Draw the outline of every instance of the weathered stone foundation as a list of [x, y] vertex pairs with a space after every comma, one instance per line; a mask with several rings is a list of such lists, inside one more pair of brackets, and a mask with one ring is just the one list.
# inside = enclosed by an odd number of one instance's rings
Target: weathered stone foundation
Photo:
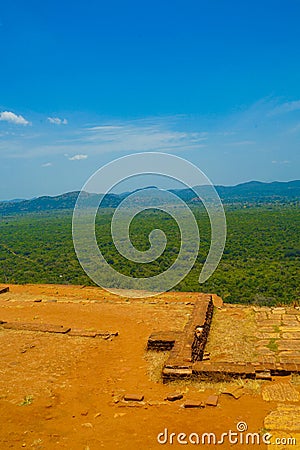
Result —
[[[214, 295], [200, 294], [188, 321], [182, 332], [161, 332], [152, 334], [149, 339], [147, 349], [161, 351], [170, 351], [169, 356], [163, 368], [162, 374], [164, 382], [180, 379], [189, 378], [206, 381], [229, 381], [234, 378], [243, 378], [263, 380], [271, 380], [273, 376], [283, 376], [295, 373], [300, 374], [300, 317], [299, 310], [295, 309], [277, 308], [256, 311], [259, 328], [256, 332], [261, 337], [255, 346], [257, 353], [251, 361], [236, 362], [232, 360], [210, 360], [210, 355], [204, 353], [210, 330], [214, 307]], [[218, 297], [219, 304], [215, 305], [216, 309], [222, 307]]]
[[199, 298], [195, 304], [193, 312], [182, 333], [176, 341], [171, 351], [168, 359], [163, 369], [163, 382], [173, 380], [177, 378], [188, 377], [192, 375], [192, 366], [195, 361], [201, 361], [203, 357], [204, 351], [208, 336], [213, 313], [213, 303], [211, 295], [204, 294], [200, 294]]

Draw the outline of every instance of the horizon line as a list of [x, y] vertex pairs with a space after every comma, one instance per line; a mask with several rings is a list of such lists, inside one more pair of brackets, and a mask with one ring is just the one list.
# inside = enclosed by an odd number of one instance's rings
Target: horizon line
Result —
[[[0, 203], [20, 202], [25, 201], [29, 201], [45, 197], [53, 198], [68, 194], [74, 193], [81, 192], [81, 190], [70, 190], [72, 191], [67, 191], [57, 194], [52, 195], [48, 194], [43, 194], [28, 198], [22, 198], [16, 197], [9, 199], [0, 199]], [[177, 191], [194, 188], [200, 185], [194, 185], [196, 186], [190, 187], [177, 188], [163, 189], [159, 188], [153, 185], [143, 186], [145, 187], [136, 188], [131, 191], [126, 191], [119, 193], [110, 192], [106, 194], [100, 193], [90, 192], [86, 192], [87, 194], [92, 195], [106, 195], [110, 194], [120, 196], [126, 193], [132, 193], [141, 190], [150, 189], [148, 188], [156, 189], [164, 191]], [[265, 181], [251, 180], [231, 185], [219, 184], [213, 184], [213, 187], [235, 187], [247, 184], [255, 183], [262, 184], [266, 184], [268, 185], [276, 183], [285, 184], [300, 181], [300, 179], [294, 179], [286, 181], [276, 181], [278, 180], [270, 181]], [[209, 186], [207, 185], [201, 185], [202, 186]]]

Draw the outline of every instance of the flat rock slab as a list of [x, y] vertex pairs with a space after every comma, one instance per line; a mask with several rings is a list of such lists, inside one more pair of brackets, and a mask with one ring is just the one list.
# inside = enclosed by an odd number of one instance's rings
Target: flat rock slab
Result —
[[109, 339], [107, 338], [113, 337], [118, 335], [118, 332], [113, 332], [111, 333], [107, 331], [96, 331], [77, 329], [71, 329], [68, 333], [69, 336], [89, 337], [95, 338], [96, 337], [100, 337], [104, 339]]
[[[299, 330], [292, 332], [284, 332], [282, 333], [282, 337], [283, 339], [294, 340], [300, 340], [300, 328]], [[299, 350], [300, 348], [300, 341], [299, 343]]]
[[2, 325], [5, 329], [17, 330], [28, 331], [36, 331], [54, 333], [60, 333], [64, 334], [69, 332], [71, 329], [70, 327], [66, 327], [62, 325], [43, 324], [27, 323], [11, 322], [9, 322]]
[[149, 340], [151, 342], [174, 342], [179, 336], [179, 335], [183, 333], [179, 331], [157, 331], [159, 332], [155, 332], [150, 335]]
[[[269, 414], [264, 420], [264, 426], [269, 430], [281, 430], [290, 432], [297, 431], [299, 434], [300, 428], [300, 406], [290, 405], [278, 405], [277, 409]], [[299, 448], [296, 446], [293, 448]]]
[[271, 339], [279, 339], [280, 337], [280, 333], [274, 332], [260, 332], [256, 334], [256, 336], [258, 339], [267, 340], [269, 341]]
[[175, 366], [173, 367], [165, 367], [163, 370], [163, 375], [168, 376], [180, 377], [187, 376], [191, 376], [192, 374], [192, 368], [178, 368]]
[[261, 312], [257, 312], [255, 317], [257, 321], [267, 320], [269, 316], [268, 316], [267, 312], [263, 311]]
[[270, 364], [275, 366], [276, 360], [275, 356], [265, 355], [259, 355], [257, 359], [258, 363], [263, 366], [265, 364]]
[[270, 340], [271, 339], [261, 339], [255, 343], [255, 347], [259, 347], [266, 346], [269, 344]]
[[222, 391], [222, 394], [228, 395], [236, 399], [238, 399], [245, 393], [245, 389], [242, 387], [232, 387], [234, 388], [229, 388], [226, 390]]
[[273, 325], [271, 326], [262, 326], [259, 328], [259, 332], [263, 334], [265, 333], [269, 334], [270, 333], [278, 333], [274, 327], [278, 327], [277, 326], [281, 329], [282, 328], [278, 325]]
[[[272, 319], [274, 318], [270, 319], [259, 321], [259, 325], [263, 328], [268, 328], [272, 326], [272, 327], [276, 326], [280, 326], [281, 324], [281, 320], [280, 318], [276, 319]], [[273, 329], [274, 331], [274, 328]]]
[[68, 333], [69, 336], [89, 337], [93, 337], [92, 338], [96, 337], [97, 333], [92, 331], [88, 331], [75, 329], [71, 329]]
[[218, 405], [219, 396], [217, 395], [213, 395], [209, 396], [206, 400], [205, 404], [208, 406], [214, 406], [214, 407]]
[[274, 355], [274, 351], [270, 350], [269, 348], [264, 346], [259, 346], [261, 347], [257, 347], [256, 350], [260, 355], [272, 356]]
[[131, 401], [140, 402], [144, 400], [144, 395], [140, 394], [125, 394], [123, 399], [126, 401]]
[[283, 356], [279, 355], [279, 362], [280, 364], [291, 363], [296, 364], [294, 365], [299, 365], [300, 363], [300, 355], [296, 356], [286, 355]]
[[284, 307], [275, 307], [277, 308], [272, 308], [272, 314], [284, 314], [286, 310]]
[[298, 322], [297, 321], [297, 316], [295, 315], [290, 316], [284, 315], [282, 321], [283, 319], [283, 323], [287, 322], [288, 323]]
[[265, 386], [262, 390], [262, 394], [263, 400], [268, 401], [289, 402], [287, 401], [294, 402], [298, 402], [300, 398], [299, 392], [289, 383], [278, 383]]
[[300, 348], [300, 344], [299, 340], [293, 339], [283, 339], [278, 342], [278, 351], [289, 350], [299, 350]]
[[187, 409], [198, 408], [204, 408], [205, 406], [205, 405], [202, 401], [192, 400], [188, 400], [190, 401], [186, 401], [183, 406]]
[[271, 372], [269, 371], [261, 371], [256, 373], [256, 377], [254, 377], [258, 380], [267, 380], [271, 381], [272, 379]]
[[284, 356], [292, 357], [296, 357], [300, 356], [300, 347], [299, 350], [286, 350], [282, 351], [279, 353], [279, 357]]
[[300, 332], [300, 325], [299, 321], [296, 325], [296, 323], [292, 325], [280, 326], [279, 328], [282, 333], [289, 332]]
[[286, 327], [294, 329], [299, 330], [299, 324], [298, 320], [294, 320], [296, 321], [283, 321], [281, 326], [279, 327], [283, 328], [281, 327]]
[[176, 394], [171, 394], [166, 397], [166, 400], [173, 402], [179, 400], [183, 398], [183, 394], [179, 393], [174, 393]]

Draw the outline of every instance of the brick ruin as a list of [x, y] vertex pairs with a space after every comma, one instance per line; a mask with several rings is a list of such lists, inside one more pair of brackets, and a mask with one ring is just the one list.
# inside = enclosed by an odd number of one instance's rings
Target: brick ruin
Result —
[[190, 376], [192, 373], [192, 367], [195, 362], [203, 360], [205, 347], [209, 333], [214, 307], [211, 295], [201, 294], [196, 302], [192, 313], [182, 332], [160, 332], [154, 333], [148, 338], [147, 350], [164, 351], [171, 350], [168, 359], [163, 369], [163, 377], [164, 381], [171, 380], [179, 377]]
[[220, 308], [219, 297], [215, 303], [214, 296], [209, 294], [199, 294], [192, 313], [182, 332], [173, 332], [162, 331], [154, 333], [148, 338], [147, 350], [164, 351], [170, 351], [168, 358], [162, 370], [163, 383], [174, 380], [188, 378], [196, 378], [199, 380], [205, 380], [222, 381], [240, 377], [244, 378], [259, 379], [271, 379], [272, 376], [280, 376], [289, 375], [292, 373], [300, 373], [300, 361], [294, 360], [281, 361], [277, 362], [266, 357], [254, 362], [239, 362], [235, 363], [210, 361], [208, 356], [204, 353], [209, 334], [214, 310], [214, 305]]
[[211, 295], [202, 294], [196, 302], [192, 313], [182, 332], [175, 341], [173, 348], [170, 352], [169, 357], [163, 369], [163, 380], [166, 381], [192, 375], [192, 369], [194, 362], [203, 360], [205, 346], [207, 341], [213, 314], [213, 301]]

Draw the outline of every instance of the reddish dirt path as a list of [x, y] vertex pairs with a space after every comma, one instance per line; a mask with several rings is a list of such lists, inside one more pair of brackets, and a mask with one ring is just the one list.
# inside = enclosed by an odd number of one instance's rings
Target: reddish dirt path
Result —
[[[199, 433], [213, 432], [218, 435], [231, 429], [235, 432], [238, 421], [246, 421], [249, 431], [257, 432], [263, 428], [263, 418], [277, 405], [262, 400], [261, 395], [247, 394], [238, 400], [222, 395], [218, 406], [201, 409], [186, 410], [181, 407], [183, 401], [165, 404], [164, 399], [166, 395], [179, 389], [186, 391], [185, 398], [205, 400], [215, 389], [200, 392], [198, 385], [164, 385], [149, 378], [149, 363], [145, 358], [145, 347], [149, 336], [153, 331], [182, 329], [192, 308], [189, 304], [197, 297], [197, 293], [170, 293], [151, 299], [130, 300], [109, 294], [98, 288], [84, 288], [76, 286], [35, 285], [17, 286], [11, 285], [9, 293], [0, 295], [0, 320], [60, 324], [78, 328], [117, 331], [119, 335], [111, 340], [75, 337], [65, 335], [24, 331], [0, 330], [1, 354], [0, 387], [0, 449], [42, 449], [95, 450], [134, 449], [183, 448], [178, 444], [159, 445], [155, 437], [166, 428], [171, 432]], [[126, 406], [117, 400], [127, 393], [142, 393], [145, 398], [141, 406]], [[250, 446], [250, 448], [267, 448], [262, 444]], [[231, 444], [222, 444], [221, 448], [231, 449]], [[20, 406], [26, 395], [28, 404]], [[249, 447], [242, 445], [233, 445], [236, 449]]]

